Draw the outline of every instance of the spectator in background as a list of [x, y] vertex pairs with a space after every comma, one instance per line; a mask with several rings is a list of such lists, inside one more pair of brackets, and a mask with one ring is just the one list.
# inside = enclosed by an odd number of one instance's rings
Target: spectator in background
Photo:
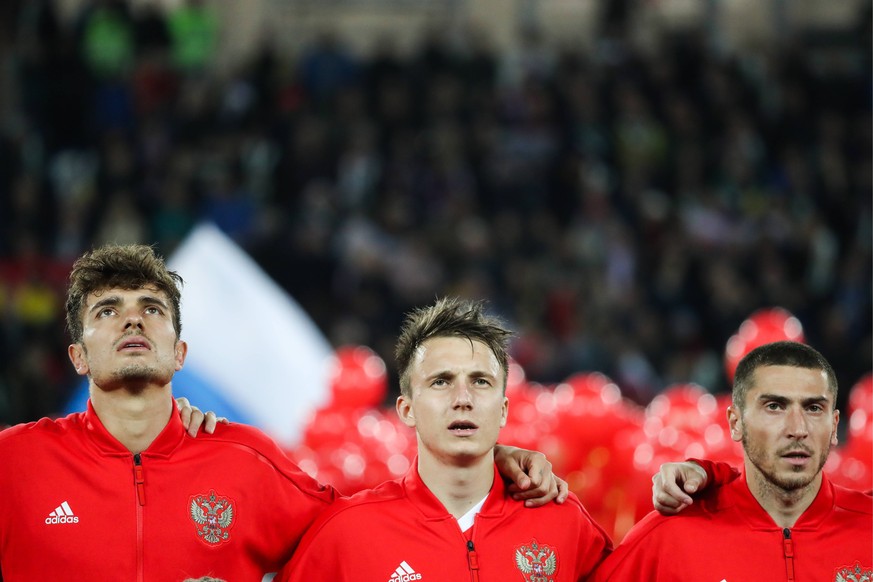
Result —
[[219, 26], [218, 17], [208, 3], [201, 0], [185, 0], [177, 5], [169, 14], [167, 18], [167, 23], [169, 31], [172, 61], [176, 68], [186, 74], [206, 74], [214, 56], [219, 38]]
[[[201, 30], [197, 35], [167, 32], [173, 13], [123, 15], [112, 2], [95, 5], [112, 13], [104, 39], [113, 39], [118, 75], [99, 78], [76, 36], [49, 2], [5, 2], [10, 33], [1, 88], [7, 114], [0, 125], [0, 190], [13, 193], [0, 199], [0, 262], [14, 260], [16, 241], [28, 234], [44, 260], [68, 265], [96, 239], [104, 211], [129, 196], [143, 221], [141, 239], [159, 242], [167, 255], [192, 226], [212, 212], [243, 236], [236, 239], [304, 308], [337, 346], [349, 336], [389, 357], [399, 316], [423, 298], [458, 290], [488, 298], [519, 331], [510, 350], [537, 383], [558, 383], [577, 370], [601, 370], [642, 403], [671, 383], [696, 382], [715, 392], [728, 388], [719, 364], [726, 340], [752, 311], [779, 302], [791, 303], [810, 343], [821, 346], [845, 386], [871, 369], [871, 191], [869, 26], [820, 40], [818, 47], [795, 41], [726, 53], [699, 31], [649, 30], [655, 53], [639, 45], [630, 34], [637, 2], [603, 13], [609, 42], [589, 53], [560, 47], [534, 29], [519, 50], [501, 54], [480, 37], [425, 35], [419, 45], [383, 47], [371, 57], [351, 52], [337, 32], [331, 44], [314, 43], [293, 54], [263, 51], [229, 75], [215, 69], [221, 15], [207, 3], [181, 4], [176, 31]], [[6, 340], [1, 384], [19, 392], [20, 344]], [[161, 47], [192, 41], [190, 65], [171, 65]], [[240, 187], [225, 192], [210, 180], [215, 175], [237, 176]], [[41, 415], [57, 413], [61, 398], [32, 405]], [[396, 251], [417, 277], [399, 276], [392, 259]], [[18, 324], [13, 317], [0, 320], [0, 332], [8, 336]], [[227, 207], [244, 209], [243, 225], [227, 218]], [[32, 420], [16, 407], [3, 422]], [[61, 338], [40, 351], [63, 354]], [[71, 387], [75, 377], [61, 374], [60, 384]], [[824, 50], [831, 65], [818, 67]], [[86, 10], [78, 21], [95, 23]], [[96, 94], [97, 81], [111, 88]]]

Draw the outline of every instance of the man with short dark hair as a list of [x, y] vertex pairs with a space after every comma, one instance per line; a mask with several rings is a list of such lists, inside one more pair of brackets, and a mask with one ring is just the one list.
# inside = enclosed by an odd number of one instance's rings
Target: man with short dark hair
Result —
[[835, 408], [838, 384], [830, 364], [814, 348], [795, 342], [775, 342], [755, 349], [739, 362], [734, 380], [733, 401], [726, 414], [733, 440], [743, 443], [744, 463], [742, 476], [725, 485], [708, 489], [678, 516], [668, 517], [652, 512], [633, 528], [597, 572], [596, 581], [670, 580], [676, 582], [770, 580], [847, 582], [873, 579], [873, 498], [832, 484], [822, 471], [831, 447], [837, 444], [839, 413]]

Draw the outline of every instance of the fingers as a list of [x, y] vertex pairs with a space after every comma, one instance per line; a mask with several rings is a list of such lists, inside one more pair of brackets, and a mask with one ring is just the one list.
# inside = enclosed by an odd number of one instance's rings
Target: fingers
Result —
[[550, 489], [554, 484], [553, 480], [554, 476], [552, 470], [552, 464], [548, 460], [544, 454], [536, 452], [527, 457], [528, 467], [527, 473], [530, 478], [530, 487], [537, 488], [545, 488]]
[[707, 475], [705, 470], [699, 465], [693, 462], [683, 462], [682, 464], [684, 468], [684, 490], [688, 493], [694, 493], [705, 487], [707, 480]]
[[218, 417], [214, 412], [210, 411], [204, 413], [197, 407], [192, 405], [186, 397], [178, 397], [176, 401], [180, 414], [180, 419], [184, 428], [191, 437], [196, 437], [202, 425], [202, 427], [207, 434], [213, 434], [218, 423], [228, 424], [229, 420], [225, 417]]
[[524, 490], [514, 490], [511, 486], [512, 497], [517, 500], [524, 501], [527, 507], [537, 507], [556, 500], [560, 492], [559, 481], [561, 481], [550, 472], [543, 471], [532, 475], [531, 486]]
[[217, 423], [217, 418], [214, 412], [208, 411], [205, 415], [205, 420], [203, 428], [205, 432], [209, 434], [213, 434]]
[[[206, 417], [206, 416], [199, 408], [193, 407], [191, 414], [191, 422], [188, 428], [188, 434], [192, 437], [196, 437], [197, 434]], [[214, 424], [213, 427], [214, 430]]]
[[666, 463], [661, 466], [658, 473], [653, 476], [653, 505], [661, 514], [674, 515], [693, 503], [693, 499], [689, 496], [705, 486], [707, 476], [703, 468], [694, 463], [688, 462], [680, 463]]
[[683, 509], [692, 503], [692, 499], [677, 485], [674, 479], [668, 479], [666, 482], [660, 473], [653, 476], [653, 505], [656, 510], [665, 515], [673, 515], [678, 513]]
[[180, 417], [183, 427], [187, 430], [190, 426], [193, 409], [188, 399], [184, 397], [176, 398], [177, 405], [180, 411]]
[[568, 482], [564, 480], [559, 477], [555, 477], [558, 485], [558, 495], [554, 502], [561, 504], [565, 502], [569, 495], [570, 490]]
[[209, 411], [205, 413], [205, 420], [203, 426], [204, 431], [209, 434], [213, 434], [218, 423], [229, 424], [229, 420], [225, 417], [218, 417], [213, 411]]

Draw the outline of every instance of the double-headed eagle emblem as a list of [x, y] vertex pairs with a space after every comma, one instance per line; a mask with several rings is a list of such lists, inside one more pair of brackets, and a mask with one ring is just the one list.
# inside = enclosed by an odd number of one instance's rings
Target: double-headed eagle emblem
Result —
[[197, 535], [206, 542], [212, 545], [227, 541], [230, 536], [229, 530], [233, 524], [234, 514], [234, 504], [231, 500], [217, 496], [214, 490], [210, 490], [209, 495], [198, 495], [191, 498], [190, 509], [191, 518], [197, 526]]
[[861, 567], [860, 563], [856, 563], [853, 567], [846, 567], [841, 569], [836, 575], [835, 582], [873, 582], [873, 570], [869, 569], [870, 568], [865, 569]]
[[554, 549], [546, 545], [539, 545], [534, 538], [529, 546], [523, 545], [516, 549], [515, 556], [516, 567], [522, 572], [525, 582], [553, 582], [553, 576], [557, 569], [557, 556]]

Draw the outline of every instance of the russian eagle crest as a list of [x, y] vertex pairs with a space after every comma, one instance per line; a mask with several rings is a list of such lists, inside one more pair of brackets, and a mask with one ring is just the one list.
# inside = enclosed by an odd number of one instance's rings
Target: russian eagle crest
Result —
[[234, 521], [234, 502], [228, 498], [218, 496], [213, 489], [207, 494], [194, 495], [190, 499], [190, 516], [195, 525], [198, 537], [210, 545], [216, 545], [228, 541], [230, 537], [230, 530]]
[[529, 545], [523, 545], [517, 548], [515, 552], [515, 559], [516, 565], [522, 574], [526, 582], [553, 582], [553, 577], [557, 569], [557, 555], [553, 548], [547, 545], [540, 545], [534, 538]]

